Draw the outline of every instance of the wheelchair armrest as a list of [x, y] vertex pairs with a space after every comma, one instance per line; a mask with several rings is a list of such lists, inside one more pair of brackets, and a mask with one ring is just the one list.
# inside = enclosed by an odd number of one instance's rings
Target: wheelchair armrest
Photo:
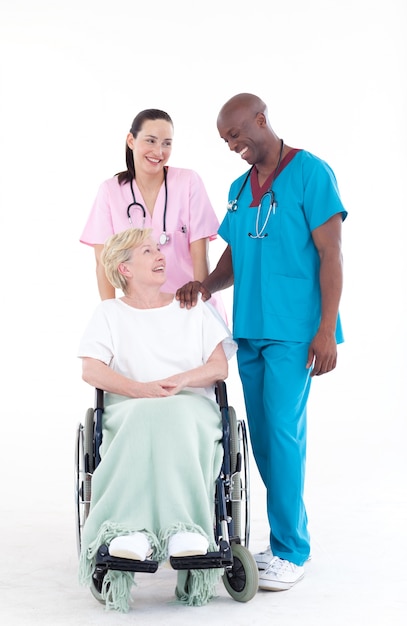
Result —
[[216, 381], [215, 389], [216, 399], [220, 409], [229, 407], [228, 406], [227, 393], [225, 381], [221, 380]]
[[95, 397], [94, 420], [94, 447], [95, 469], [99, 464], [101, 459], [100, 454], [100, 449], [102, 442], [103, 435], [102, 424], [102, 416], [104, 408], [104, 391], [96, 387], [95, 392]]
[[103, 410], [104, 408], [104, 392], [102, 389], [96, 388], [95, 391], [95, 410], [99, 409]]

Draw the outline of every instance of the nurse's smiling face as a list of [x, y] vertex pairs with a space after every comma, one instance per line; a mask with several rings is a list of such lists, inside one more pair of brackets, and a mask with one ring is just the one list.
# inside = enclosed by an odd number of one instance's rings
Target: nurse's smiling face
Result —
[[158, 119], [156, 120], [146, 120], [135, 138], [130, 132], [127, 137], [127, 145], [132, 150], [136, 174], [140, 172], [147, 174], [152, 174], [161, 172], [169, 159], [172, 151], [173, 131], [173, 125], [166, 120]]

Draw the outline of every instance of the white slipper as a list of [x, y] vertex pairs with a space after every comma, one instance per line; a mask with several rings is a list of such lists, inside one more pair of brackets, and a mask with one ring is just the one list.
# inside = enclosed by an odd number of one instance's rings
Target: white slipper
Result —
[[147, 556], [151, 555], [152, 551], [150, 543], [146, 535], [140, 532], [137, 532], [133, 534], [117, 537], [112, 540], [109, 546], [109, 555], [116, 557], [144, 561]]
[[187, 532], [179, 532], [170, 537], [168, 544], [168, 550], [169, 556], [177, 557], [188, 556], [203, 555], [207, 553], [209, 546], [208, 540], [203, 536], [197, 533]]

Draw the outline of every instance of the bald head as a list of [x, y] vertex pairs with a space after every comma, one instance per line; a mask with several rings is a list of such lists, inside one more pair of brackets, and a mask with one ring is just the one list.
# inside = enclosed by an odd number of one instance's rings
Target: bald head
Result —
[[266, 104], [256, 95], [249, 93], [241, 93], [232, 97], [222, 106], [217, 119], [217, 126], [220, 137], [227, 143], [230, 150], [239, 154], [241, 158], [251, 165], [255, 164], [259, 172], [262, 167], [267, 174], [271, 171], [279, 157], [280, 141], [269, 123]]
[[229, 99], [222, 107], [218, 116], [218, 125], [222, 123], [236, 113], [240, 113], [243, 111], [250, 116], [254, 117], [259, 113], [263, 113], [266, 117], [267, 111], [267, 106], [258, 96], [248, 93], [240, 93]]

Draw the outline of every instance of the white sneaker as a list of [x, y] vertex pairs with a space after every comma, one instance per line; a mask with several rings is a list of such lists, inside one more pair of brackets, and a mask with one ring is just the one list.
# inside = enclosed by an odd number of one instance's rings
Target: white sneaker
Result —
[[[266, 570], [273, 557], [273, 554], [269, 545], [264, 551], [254, 554], [253, 555], [257, 565], [259, 571]], [[307, 561], [311, 561], [311, 554], [308, 555]]]
[[273, 558], [273, 554], [271, 550], [270, 546], [268, 546], [267, 549], [261, 552], [254, 554], [253, 556], [256, 562], [258, 570], [261, 571], [267, 569], [268, 566]]
[[109, 555], [116, 557], [144, 561], [146, 557], [151, 555], [152, 551], [150, 543], [146, 535], [140, 531], [132, 534], [116, 537], [110, 542], [109, 549]]
[[289, 589], [303, 578], [304, 574], [304, 566], [298, 566], [288, 561], [275, 556], [272, 559], [267, 569], [261, 572], [259, 576], [259, 588], [264, 590], [279, 591]]
[[197, 533], [187, 532], [180, 532], [171, 536], [168, 543], [168, 550], [169, 556], [177, 557], [188, 556], [203, 555], [207, 553], [209, 546], [208, 540], [203, 536]]

